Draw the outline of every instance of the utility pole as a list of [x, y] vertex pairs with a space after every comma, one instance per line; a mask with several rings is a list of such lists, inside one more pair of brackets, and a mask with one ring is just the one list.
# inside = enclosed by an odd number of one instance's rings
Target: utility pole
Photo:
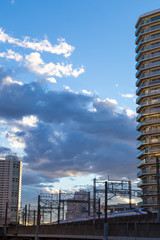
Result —
[[88, 216], [90, 216], [90, 192], [88, 192]]
[[23, 225], [25, 225], [24, 216], [25, 216], [24, 211], [24, 207], [23, 209], [23, 214], [22, 212], [23, 221]]
[[44, 225], [44, 205], [42, 208], [42, 216], [43, 222], [41, 219], [41, 223], [42, 221]]
[[5, 216], [5, 220], [4, 231], [4, 237], [6, 234], [7, 225], [8, 211], [8, 202], [6, 202]]
[[64, 217], [65, 207], [65, 203], [63, 199], [63, 219], [64, 221]]
[[37, 214], [37, 222], [36, 231], [35, 240], [39, 240], [38, 239], [39, 228], [41, 215], [40, 214], [40, 195], [38, 195], [38, 201]]
[[60, 222], [60, 215], [61, 211], [60, 213], [61, 203], [61, 190], [59, 190], [59, 197], [58, 210], [58, 225]]
[[100, 221], [100, 199], [99, 197], [98, 206], [98, 218]]
[[107, 185], [107, 181], [105, 181], [105, 212], [104, 227], [104, 240], [108, 240], [108, 223], [107, 214], [108, 200], [107, 201], [108, 195], [108, 191], [107, 193], [108, 190]]
[[27, 217], [27, 205], [25, 205], [25, 225], [26, 227]]
[[35, 227], [35, 215], [36, 211], [34, 209], [34, 215], [33, 224]]
[[30, 205], [29, 203], [28, 210], [28, 226], [30, 223]]
[[94, 178], [93, 181], [93, 224], [95, 224], [95, 219], [96, 205], [96, 178]]
[[159, 169], [159, 159], [160, 158], [156, 157], [156, 167], [157, 181], [157, 206], [158, 204], [157, 208], [158, 206], [157, 220], [160, 224], [160, 187], [159, 180], [160, 176]]
[[131, 180], [129, 180], [128, 183], [128, 188], [129, 192], [128, 190], [129, 194], [129, 209], [132, 210], [132, 202], [131, 189]]
[[50, 216], [50, 224], [52, 221], [52, 203], [53, 195], [51, 195], [51, 203]]

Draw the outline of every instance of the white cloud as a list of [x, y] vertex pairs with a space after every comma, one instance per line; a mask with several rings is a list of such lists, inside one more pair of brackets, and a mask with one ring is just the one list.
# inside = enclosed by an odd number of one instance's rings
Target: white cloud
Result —
[[85, 72], [83, 65], [82, 67], [78, 69], [74, 69], [72, 73], [73, 76], [77, 78], [80, 74], [84, 73], [84, 70]]
[[136, 117], [136, 112], [130, 109], [125, 109], [126, 115], [130, 118]]
[[101, 98], [96, 98], [96, 101], [99, 102], [105, 103], [107, 106], [108, 104], [111, 105], [109, 104], [113, 105], [117, 105], [118, 104], [116, 100], [115, 99], [111, 99], [107, 98], [104, 100], [99, 99]]
[[119, 87], [119, 85], [117, 84], [115, 84], [115, 87]]
[[[78, 75], [84, 72], [84, 71], [83, 67], [77, 70], [77, 69], [72, 70], [72, 64], [64, 65], [64, 63], [59, 63], [55, 64], [51, 62], [47, 64], [45, 64], [41, 57], [41, 56], [37, 51], [25, 56], [25, 64], [29, 71], [33, 72], [37, 74], [49, 76], [53, 76], [60, 77], [60, 78], [64, 76], [71, 76], [78, 77]], [[76, 73], [75, 75], [75, 71], [77, 71]]]
[[32, 127], [36, 127], [37, 126], [37, 122], [39, 121], [37, 117], [32, 115], [30, 116], [24, 117], [22, 118], [22, 122], [20, 122], [24, 125]]
[[66, 91], [71, 92], [73, 92], [73, 90], [71, 90], [71, 88], [69, 86], [63, 85], [63, 87]]
[[5, 125], [8, 123], [4, 120], [0, 120], [0, 124]]
[[123, 114], [126, 114], [129, 118], [133, 118], [136, 117], [136, 111], [134, 111], [128, 108], [118, 106], [120, 107], [117, 107], [125, 113]]
[[22, 150], [25, 146], [25, 143], [22, 137], [17, 136], [16, 133], [21, 132], [21, 130], [19, 128], [15, 127], [13, 128], [12, 128], [10, 132], [8, 131], [3, 132], [3, 133], [7, 138], [10, 144], [10, 146], [17, 149], [18, 148], [22, 148]]
[[5, 33], [3, 29], [1, 27], [0, 29], [0, 41], [5, 43], [6, 42], [16, 45], [19, 47], [28, 48], [36, 51], [45, 52], [49, 52], [53, 54], [57, 54], [59, 55], [63, 54], [65, 57], [69, 57], [74, 50], [75, 48], [67, 43], [66, 43], [65, 39], [61, 38], [62, 39], [58, 39], [58, 44], [53, 46], [47, 39], [45, 39], [41, 41], [30, 40], [30, 38], [28, 37], [26, 37], [22, 40], [12, 37]]
[[10, 49], [6, 52], [4, 52], [0, 53], [0, 57], [10, 59], [12, 59], [18, 62], [18, 61], [22, 61], [23, 59], [23, 58], [20, 54], [15, 52]]
[[23, 83], [19, 81], [17, 81], [11, 80], [13, 79], [9, 76], [7, 76], [7, 77], [3, 79], [2, 83], [2, 87], [3, 85], [7, 85], [14, 84], [23, 85]]
[[129, 98], [133, 98], [134, 96], [134, 94], [121, 94], [122, 97]]
[[46, 78], [46, 80], [52, 83], [57, 83], [56, 79], [53, 77], [48, 77], [50, 78]]
[[87, 95], [91, 95], [93, 93], [90, 91], [88, 91], [84, 89], [83, 88], [82, 93], [83, 93]]

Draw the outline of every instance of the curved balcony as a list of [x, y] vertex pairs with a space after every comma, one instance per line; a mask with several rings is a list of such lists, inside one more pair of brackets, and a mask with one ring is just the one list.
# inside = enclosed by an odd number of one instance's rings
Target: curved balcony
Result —
[[136, 74], [137, 79], [138, 78], [142, 70], [146, 70], [151, 68], [160, 67], [160, 61], [158, 61], [144, 65], [142, 65], [139, 69]]
[[137, 54], [139, 50], [139, 49], [141, 45], [141, 44], [153, 41], [153, 40], [157, 40], [160, 39], [160, 34], [158, 34], [144, 38], [140, 41], [136, 47], [135, 51], [136, 51]]
[[160, 25], [157, 25], [152, 27], [146, 28], [139, 33], [135, 41], [137, 45], [140, 39], [140, 37], [141, 37], [145, 34], [151, 33], [156, 31], [159, 30], [160, 30]]
[[160, 140], [154, 141], [156, 140], [142, 140], [144, 141], [140, 141], [137, 145], [137, 149], [139, 149], [140, 151], [141, 147], [143, 147], [147, 145], [154, 145], [159, 144], [160, 146]]
[[149, 87], [150, 89], [151, 86], [155, 86], [160, 85], [160, 78], [158, 79], [153, 80], [155, 81], [148, 81], [142, 84], [137, 88], [136, 93], [138, 96], [139, 94], [139, 92], [144, 90], [145, 88]]
[[154, 23], [159, 22], [160, 18], [159, 16], [157, 17], [155, 17], [151, 19], [146, 20], [140, 23], [137, 28], [135, 32], [136, 37], [137, 36], [139, 31], [141, 27], [151, 23], [154, 22]]
[[139, 80], [136, 81], [136, 85], [138, 88], [138, 86], [142, 80], [147, 79], [145, 78], [159, 77], [160, 75], [160, 70], [156, 70], [148, 73], [146, 73], [140, 76], [141, 77], [137, 79]]
[[142, 53], [146, 51], [154, 50], [160, 47], [160, 43], [154, 43], [156, 44], [148, 45], [147, 46], [140, 49], [135, 58], [136, 60], [137, 61], [138, 61], [141, 54]]
[[157, 119], [153, 120], [149, 120], [141, 122], [137, 125], [136, 130], [139, 131], [141, 127], [149, 125], [160, 124], [160, 119]]
[[156, 185], [157, 183], [157, 181], [156, 180], [152, 180], [148, 181], [144, 179], [145, 180], [142, 180], [137, 183], [137, 187], [142, 187], [148, 185]]
[[145, 169], [140, 171], [137, 173], [137, 176], [138, 178], [143, 176], [146, 175], [155, 175], [156, 173], [156, 169], [154, 170], [149, 170]]
[[140, 132], [137, 136], [137, 140], [140, 140], [142, 136], [143, 137], [147, 135], [158, 134], [160, 134], [160, 129], [149, 129], [151, 130]]
[[[143, 108], [144, 107], [149, 106], [153, 106], [157, 104], [160, 104], [160, 99], [156, 99], [158, 100], [151, 100], [143, 102], [136, 108], [137, 113], [140, 113]], [[160, 91], [159, 92], [160, 94]]]
[[143, 189], [141, 195], [142, 196], [153, 196], [157, 195], [157, 193], [156, 189], [148, 190]]
[[136, 103], [139, 104], [142, 99], [146, 97], [152, 97], [150, 96], [160, 95], [160, 90], [156, 90], [154, 91], [150, 91], [146, 93], [146, 92], [143, 93], [139, 95], [137, 99], [136, 98]]
[[139, 160], [142, 156], [149, 155], [153, 155], [151, 154], [156, 155], [160, 155], [160, 148], [157, 148], [152, 150], [144, 149], [137, 154], [137, 158], [139, 158]]
[[158, 112], [158, 109], [152, 109], [150, 110], [144, 111], [139, 114], [138, 115], [136, 118], [136, 119], [138, 122], [142, 119], [141, 118], [147, 115], [149, 115], [160, 114], [160, 109]]
[[148, 159], [144, 159], [138, 162], [137, 164], [137, 168], [143, 167], [143, 166], [147, 165], [151, 165], [156, 164], [156, 159], [146, 158]]
[[149, 60], [160, 57], [160, 52], [155, 52], [155, 53], [144, 55], [146, 56], [141, 57], [138, 61], [136, 65], [136, 69], [138, 69], [138, 65], [145, 60]]

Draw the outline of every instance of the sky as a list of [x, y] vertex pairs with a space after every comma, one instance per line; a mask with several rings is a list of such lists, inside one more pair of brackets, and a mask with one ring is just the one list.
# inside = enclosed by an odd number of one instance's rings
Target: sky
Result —
[[119, 179], [126, 178], [135, 181], [137, 172], [136, 147], [136, 126], [135, 63], [135, 23], [140, 15], [159, 8], [159, 0], [136, 0], [132, 1], [122, 0], [46, 0], [0, 0], [1, 11], [0, 18], [0, 150], [0, 156], [13, 152], [22, 158], [23, 162], [22, 201], [26, 201], [32, 194], [33, 198], [41, 191], [54, 192], [58, 189], [77, 189], [91, 185], [94, 177], [107, 180], [108, 176], [112, 179]]

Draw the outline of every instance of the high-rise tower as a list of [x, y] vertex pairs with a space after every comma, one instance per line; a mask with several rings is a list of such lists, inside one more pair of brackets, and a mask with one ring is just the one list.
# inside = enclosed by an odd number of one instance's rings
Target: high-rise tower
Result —
[[137, 63], [136, 66], [137, 72], [136, 74], [137, 80], [136, 84], [137, 88], [136, 94], [138, 95], [137, 102], [135, 102], [139, 105], [137, 109], [138, 116], [137, 117], [138, 126], [137, 124], [137, 131], [139, 131], [137, 138], [139, 141], [136, 148], [140, 151], [137, 155], [139, 162], [137, 166], [140, 169], [137, 175], [141, 180], [138, 185], [142, 190], [142, 199], [143, 201], [142, 206], [150, 209], [154, 211], [157, 209], [157, 200], [156, 193], [157, 189], [156, 180], [156, 156], [160, 156], [160, 9], [140, 16], [136, 24], [136, 58]]
[[17, 222], [19, 217], [20, 204], [21, 200], [21, 192], [22, 172], [22, 163], [16, 155], [9, 155], [5, 157], [7, 158], [0, 158], [0, 224], [4, 224], [5, 218], [6, 203], [8, 203], [8, 219], [7, 217], [8, 222]]

